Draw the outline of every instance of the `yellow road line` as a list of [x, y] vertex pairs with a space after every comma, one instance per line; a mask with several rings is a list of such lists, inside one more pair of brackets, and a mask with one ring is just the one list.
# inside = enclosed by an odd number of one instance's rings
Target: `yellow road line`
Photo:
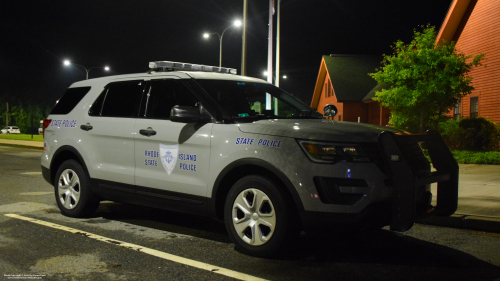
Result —
[[247, 280], [264, 281], [266, 280], [257, 277], [234, 271], [224, 268], [193, 260], [177, 256], [142, 246], [113, 239], [87, 232], [49, 222], [39, 220], [14, 214], [5, 214], [5, 216], [26, 221], [45, 226], [69, 232], [71, 233], [83, 235], [89, 238], [122, 247], [144, 253], [157, 257], [178, 263], [226, 276], [241, 280]]

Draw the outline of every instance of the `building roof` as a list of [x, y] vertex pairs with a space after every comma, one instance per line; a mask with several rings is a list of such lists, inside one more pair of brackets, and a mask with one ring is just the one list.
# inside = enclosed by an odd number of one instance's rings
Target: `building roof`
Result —
[[331, 55], [323, 55], [319, 73], [317, 80], [312, 102], [311, 107], [316, 108], [318, 104], [321, 94], [320, 92], [326, 76], [326, 71], [329, 74], [336, 97], [339, 102], [350, 101], [361, 101], [372, 88], [377, 85], [376, 81], [367, 74], [372, 73], [381, 66], [382, 57], [378, 56], [346, 55], [336, 54]]
[[453, 41], [457, 41], [474, 7], [478, 0], [453, 0], [442, 25], [437, 35], [436, 42], [438, 44], [444, 41], [448, 42]]
[[377, 84], [362, 100], [363, 102], [367, 103], [372, 102], [374, 97], [376, 97], [376, 92], [378, 92], [389, 87], [388, 85], [382, 82], [382, 83]]

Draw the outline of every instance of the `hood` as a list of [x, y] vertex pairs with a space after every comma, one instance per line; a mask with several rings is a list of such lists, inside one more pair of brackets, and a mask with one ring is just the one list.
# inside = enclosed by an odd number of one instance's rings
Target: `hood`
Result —
[[240, 123], [239, 126], [240, 131], [246, 133], [251, 133], [294, 138], [327, 141], [350, 142], [377, 142], [378, 136], [382, 131], [390, 131], [400, 135], [404, 132], [393, 128], [361, 123], [342, 121], [335, 121], [323, 119], [270, 119], [268, 120], [262, 120], [251, 123]]

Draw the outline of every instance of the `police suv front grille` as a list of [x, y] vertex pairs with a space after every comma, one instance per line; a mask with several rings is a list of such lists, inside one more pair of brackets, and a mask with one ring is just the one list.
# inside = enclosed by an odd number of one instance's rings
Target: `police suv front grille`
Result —
[[314, 177], [314, 181], [321, 201], [324, 203], [328, 204], [351, 205], [357, 202], [364, 194], [360, 193], [342, 193], [341, 187], [367, 187], [367, 184], [365, 180], [361, 179], [335, 178], [327, 177]]
[[387, 169], [383, 159], [383, 155], [382, 154], [378, 143], [364, 143], [363, 142], [362, 147], [364, 151], [367, 155], [371, 162], [375, 163], [383, 173], [387, 174]]

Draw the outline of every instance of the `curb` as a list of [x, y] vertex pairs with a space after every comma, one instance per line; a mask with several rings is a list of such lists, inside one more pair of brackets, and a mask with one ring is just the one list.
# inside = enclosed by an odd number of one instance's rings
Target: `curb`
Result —
[[44, 142], [32, 141], [22, 141], [10, 140], [0, 139], [0, 145], [6, 146], [19, 147], [23, 147], [35, 149], [39, 149], [43, 150], [44, 148]]
[[500, 218], [479, 216], [471, 215], [459, 214], [455, 214], [449, 217], [443, 217], [433, 216], [417, 220], [417, 223], [433, 225], [454, 228], [476, 230], [490, 232], [500, 233]]

